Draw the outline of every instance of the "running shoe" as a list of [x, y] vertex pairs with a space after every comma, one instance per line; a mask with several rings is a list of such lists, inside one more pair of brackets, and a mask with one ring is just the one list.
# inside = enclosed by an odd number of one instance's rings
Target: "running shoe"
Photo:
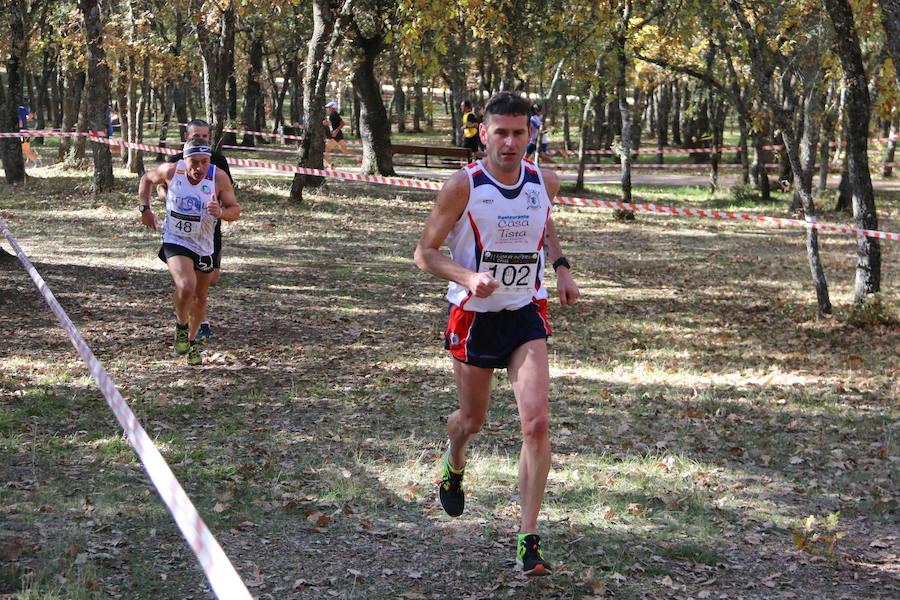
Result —
[[540, 537], [536, 534], [519, 534], [516, 555], [516, 566], [527, 576], [543, 576], [550, 575], [552, 571], [549, 563], [544, 560], [542, 554]]
[[189, 334], [187, 324], [183, 327], [176, 325], [174, 344], [174, 349], [176, 354], [181, 355], [186, 354], [189, 350]]
[[200, 326], [197, 334], [194, 341], [197, 342], [204, 342], [209, 340], [211, 336], [211, 325], [207, 322], [203, 322]]
[[200, 355], [199, 346], [196, 342], [191, 342], [189, 345], [189, 349], [187, 353], [187, 363], [192, 366], [200, 365], [202, 363], [202, 359]]
[[464, 507], [465, 495], [462, 486], [462, 482], [464, 473], [464, 469], [456, 470], [451, 467], [449, 460], [449, 450], [444, 458], [441, 476], [441, 482], [439, 486], [439, 496], [441, 504], [447, 514], [452, 517], [458, 517], [463, 513]]

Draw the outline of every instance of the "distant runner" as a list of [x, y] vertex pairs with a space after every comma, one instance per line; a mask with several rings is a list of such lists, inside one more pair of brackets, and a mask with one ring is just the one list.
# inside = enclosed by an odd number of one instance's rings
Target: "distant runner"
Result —
[[[571, 276], [569, 263], [563, 256], [551, 218], [551, 200], [559, 189], [558, 175], [543, 171], [523, 158], [530, 132], [530, 104], [513, 92], [500, 92], [488, 101], [479, 133], [485, 147], [485, 158], [471, 164], [452, 175], [439, 194], [415, 251], [415, 262], [422, 270], [450, 281], [447, 296], [450, 306], [444, 345], [452, 354], [459, 408], [448, 417], [449, 448], [442, 462], [439, 498], [449, 516], [460, 516], [464, 509], [463, 475], [466, 464], [466, 448], [472, 436], [481, 430], [487, 414], [494, 368], [506, 368], [517, 402], [523, 439], [519, 463], [519, 487], [521, 502], [521, 522], [515, 559], [525, 575], [549, 575], [552, 569], [543, 556], [536, 524], [551, 463], [548, 408], [549, 370], [546, 339], [551, 333], [546, 314], [548, 293], [543, 284], [545, 254], [556, 272], [559, 301], [564, 307], [573, 304], [580, 293]], [[445, 241], [450, 250], [450, 259], [438, 250]]]
[[217, 219], [232, 221], [239, 219], [241, 210], [236, 200], [231, 182], [227, 174], [211, 164], [211, 149], [202, 138], [192, 138], [185, 143], [183, 149], [184, 159], [176, 163], [165, 163], [141, 177], [138, 193], [142, 224], [157, 231], [160, 225], [150, 206], [152, 186], [162, 184], [167, 187], [165, 219], [162, 229], [162, 245], [158, 256], [166, 263], [176, 287], [173, 300], [176, 316], [174, 348], [177, 355], [187, 354], [187, 364], [198, 365], [202, 363], [196, 338], [204, 311], [215, 262], [214, 249], [214, 232]]

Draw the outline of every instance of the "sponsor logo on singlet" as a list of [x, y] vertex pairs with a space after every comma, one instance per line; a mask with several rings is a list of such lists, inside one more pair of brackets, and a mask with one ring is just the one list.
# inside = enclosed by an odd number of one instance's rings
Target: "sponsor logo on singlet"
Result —
[[540, 199], [537, 192], [531, 189], [525, 190], [526, 201], [526, 205], [529, 210], [533, 210], [540, 209]]
[[530, 216], [526, 214], [521, 215], [499, 215], [497, 218], [497, 227], [499, 235], [498, 243], [514, 243], [525, 239], [530, 222]]
[[180, 211], [191, 212], [199, 212], [202, 208], [202, 202], [200, 198], [193, 196], [180, 196], [176, 198], [177, 206]]

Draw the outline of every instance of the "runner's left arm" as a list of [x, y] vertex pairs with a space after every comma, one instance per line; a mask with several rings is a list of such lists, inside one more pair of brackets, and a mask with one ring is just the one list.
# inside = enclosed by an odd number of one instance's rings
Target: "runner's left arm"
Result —
[[[569, 267], [561, 265], [556, 269], [557, 289], [561, 306], [571, 306], [576, 300], [580, 293], [573, 279]], [[551, 217], [547, 221], [545, 232], [544, 245], [547, 261], [551, 265], [558, 259], [564, 257], [556, 230]], [[559, 189], [559, 178], [553, 171], [542, 170], [546, 189], [548, 196], [551, 200], [555, 197]]]
[[237, 202], [233, 187], [230, 179], [228, 175], [220, 169], [216, 169], [216, 184], [217, 194], [215, 198], [209, 202], [207, 209], [210, 215], [226, 221], [235, 221], [240, 217], [241, 209]]

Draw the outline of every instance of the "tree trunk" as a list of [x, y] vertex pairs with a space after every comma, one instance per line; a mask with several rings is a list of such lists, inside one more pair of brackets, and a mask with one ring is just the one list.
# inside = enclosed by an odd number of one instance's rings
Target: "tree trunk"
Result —
[[[90, 83], [88, 73], [86, 72], [77, 80], [83, 83], [77, 88], [81, 91], [76, 95], [79, 99], [77, 103], [78, 119], [76, 129], [79, 133], [83, 133], [87, 131], [89, 127], [89, 108], [88, 95], [85, 90], [89, 89]], [[87, 138], [83, 136], [79, 136], [74, 139], [74, 144], [69, 158], [74, 162], [84, 160], [86, 156]]]
[[590, 135], [590, 114], [592, 110], [596, 105], [595, 99], [596, 91], [592, 89], [588, 99], [584, 104], [579, 138], [578, 161], [578, 170], [575, 188], [578, 192], [584, 190], [584, 177], [585, 169], [586, 149]]
[[375, 64], [378, 56], [384, 48], [384, 37], [380, 34], [370, 37], [365, 37], [354, 24], [350, 42], [354, 50], [354, 63], [353, 82], [361, 102], [359, 134], [363, 144], [363, 157], [361, 169], [363, 173], [391, 176], [395, 174], [393, 167], [390, 134], [390, 125], [380, 92], [381, 88], [375, 74]]
[[[867, 81], [852, 10], [847, 0], [825, 0], [825, 5], [836, 33], [834, 48], [841, 61], [848, 96], [846, 105], [848, 122], [847, 141], [847, 156], [853, 200], [853, 209], [857, 227], [863, 229], [878, 230], [878, 223], [867, 153], [870, 113], [870, 105]], [[867, 295], [880, 292], [881, 260], [880, 239], [858, 235], [854, 303], [861, 304], [865, 302]]]
[[589, 109], [592, 116], [592, 122], [589, 128], [591, 135], [588, 139], [588, 147], [592, 149], [605, 149], [609, 147], [609, 139], [613, 134], [607, 132], [613, 128], [612, 121], [608, 115], [612, 114], [615, 102], [607, 102], [607, 96], [602, 85], [593, 96], [594, 105]]
[[[37, 116], [37, 129], [45, 129], [47, 125], [47, 117], [51, 111], [51, 106], [49, 88], [50, 82], [54, 73], [51, 63], [55, 65], [57, 57], [55, 52], [51, 55], [53, 49], [47, 46], [42, 53], [42, 70], [40, 78], [37, 84], [37, 93], [36, 104], [39, 108]], [[44, 145], [44, 138], [36, 138], [32, 142], [37, 145]]]
[[900, 48], [900, 0], [879, 0], [879, 4], [882, 12], [882, 25], [885, 32], [885, 45], [892, 59], [894, 67], [894, 72], [898, 85], [900, 85]]
[[720, 112], [723, 112], [712, 88], [707, 86], [707, 102], [708, 118], [710, 125], [712, 148], [710, 155], [710, 192], [715, 193], [718, 187], [718, 171], [720, 152], [720, 133], [721, 129], [719, 124]]
[[[7, 87], [4, 97], [6, 103], [1, 105], [0, 127], [4, 131], [18, 131], [17, 107], [23, 104], [23, 75], [24, 63], [28, 50], [28, 34], [25, 21], [27, 10], [26, 3], [22, 0], [11, 0], [7, 5], [10, 38], [9, 43], [10, 53], [6, 63]], [[20, 140], [16, 137], [2, 139], [2, 163], [7, 183], [14, 184], [25, 182], [25, 169]]]
[[462, 146], [464, 132], [460, 129], [461, 121], [460, 103], [465, 99], [466, 88], [465, 53], [464, 39], [460, 33], [459, 37], [453, 36], [447, 42], [448, 50], [441, 73], [446, 85], [450, 90], [449, 106], [447, 106], [447, 111], [451, 118], [451, 141], [454, 146]]
[[406, 96], [403, 87], [403, 83], [400, 53], [394, 47], [390, 54], [390, 69], [392, 84], [394, 88], [393, 102], [394, 110], [393, 112], [396, 116], [397, 126], [397, 133], [404, 133], [406, 130]]
[[[106, 131], [107, 117], [110, 100], [109, 68], [103, 43], [102, 18], [98, 0], [79, 0], [79, 7], [84, 19], [87, 53], [88, 80], [86, 109], [87, 125], [91, 131]], [[110, 148], [107, 144], [93, 143], [94, 170], [93, 189], [95, 194], [111, 190], [114, 183]]]
[[[312, 0], [314, 30], [309, 41], [304, 78], [304, 95], [305, 133], [301, 144], [299, 165], [319, 169], [323, 168], [324, 142], [325, 97], [328, 78], [334, 55], [345, 31], [352, 6], [352, 0], [344, 0], [336, 23], [332, 12], [337, 10], [330, 0]], [[303, 201], [302, 193], [305, 186], [316, 186], [322, 183], [322, 177], [300, 174], [296, 174], [292, 182], [290, 198], [296, 201]]]
[[413, 118], [413, 133], [422, 133], [422, 122], [424, 119], [424, 95], [422, 86], [421, 76], [417, 70], [414, 85]]
[[[661, 150], [668, 146], [669, 115], [672, 107], [672, 97], [671, 88], [672, 84], [669, 82], [664, 82], [659, 89], [659, 98], [657, 104], [657, 120], [656, 124], [657, 142], [658, 149]], [[664, 155], [661, 151], [658, 155], [658, 163], [664, 163]]]
[[[295, 127], [301, 124], [303, 117], [303, 109], [304, 105], [303, 98], [303, 82], [301, 62], [299, 52], [294, 61], [294, 71], [292, 72], [291, 89], [290, 123]], [[294, 134], [301, 135], [302, 131], [296, 130]]]
[[[211, 142], [214, 146], [219, 143], [228, 113], [228, 104], [226, 90], [229, 79], [232, 75], [234, 67], [235, 24], [236, 17], [234, 4], [230, 0], [222, 9], [207, 4], [207, 0], [191, 0], [191, 11], [194, 16], [194, 25], [200, 47], [203, 67], [204, 95], [206, 112], [210, 125]], [[207, 20], [198, 17], [209, 13], [216, 15], [218, 27], [212, 31], [207, 25]]]
[[771, 201], [771, 186], [766, 165], [768, 153], [764, 148], [766, 139], [761, 131], [754, 131], [753, 138], [755, 161], [751, 168], [757, 188], [760, 192], [761, 199], [766, 202]]
[[672, 143], [676, 146], [681, 146], [682, 142], [680, 125], [682, 117], [682, 106], [681, 85], [677, 80], [673, 82], [673, 113], [671, 121], [672, 135]]
[[[160, 131], [160, 146], [164, 148], [167, 146], [171, 115], [174, 104], [174, 84], [168, 83], [163, 86], [163, 92], [160, 99], [162, 105]], [[165, 160], [165, 155], [162, 153], [157, 153], [157, 161], [161, 162]]]
[[[632, 203], [632, 185], [631, 176], [632, 154], [632, 120], [627, 98], [626, 79], [628, 65], [626, 51], [627, 40], [626, 35], [631, 13], [631, 0], [625, 0], [616, 43], [616, 57], [618, 70], [616, 88], [621, 125], [621, 149], [620, 153], [621, 171], [621, 197], [623, 202]], [[633, 211], [620, 211], [625, 214], [618, 214], [617, 218], [633, 218]]]
[[[752, 75], [759, 89], [760, 94], [773, 111], [778, 126], [781, 130], [786, 152], [792, 165], [795, 176], [800, 172], [800, 158], [790, 115], [785, 113], [781, 104], [776, 100], [772, 91], [772, 69], [775, 65], [775, 60], [766, 42], [760, 39], [756, 28], [749, 23], [739, 0], [728, 0], [730, 11], [737, 21], [747, 43]], [[832, 310], [826, 281], [819, 252], [817, 230], [809, 226], [806, 236], [807, 256], [815, 288], [819, 313], [830, 314]], [[797, 186], [800, 190], [805, 215], [808, 220], [815, 220], [815, 206], [811, 195], [803, 191], [798, 181]]]
[[[263, 42], [260, 31], [252, 34], [248, 58], [248, 65], [242, 119], [245, 130], [256, 131], [257, 124], [256, 115], [258, 102], [262, 92], [259, 80], [259, 75], [262, 71], [263, 63]], [[255, 148], [255, 134], [244, 134], [241, 145]]]
[[570, 123], [569, 100], [568, 98], [569, 86], [568, 82], [563, 82], [561, 89], [561, 102], [563, 122], [562, 121], [563, 143], [563, 150], [567, 152], [572, 148], [571, 140]]
[[[62, 122], [61, 127], [63, 131], [72, 131], [75, 126], [77, 121], [78, 109], [75, 102], [75, 85], [76, 75], [73, 71], [65, 70], [63, 76]], [[71, 147], [73, 138], [69, 137], [61, 137], [57, 157], [61, 161], [67, 157]], [[82, 72], [77, 74], [83, 76]]]
[[[150, 97], [150, 55], [143, 56], [141, 87], [141, 93], [136, 112], [136, 143], [140, 144], [143, 143], [143, 133], [145, 109]], [[135, 156], [134, 172], [141, 176], [145, 173], [144, 154], [144, 150], [138, 150]]]

